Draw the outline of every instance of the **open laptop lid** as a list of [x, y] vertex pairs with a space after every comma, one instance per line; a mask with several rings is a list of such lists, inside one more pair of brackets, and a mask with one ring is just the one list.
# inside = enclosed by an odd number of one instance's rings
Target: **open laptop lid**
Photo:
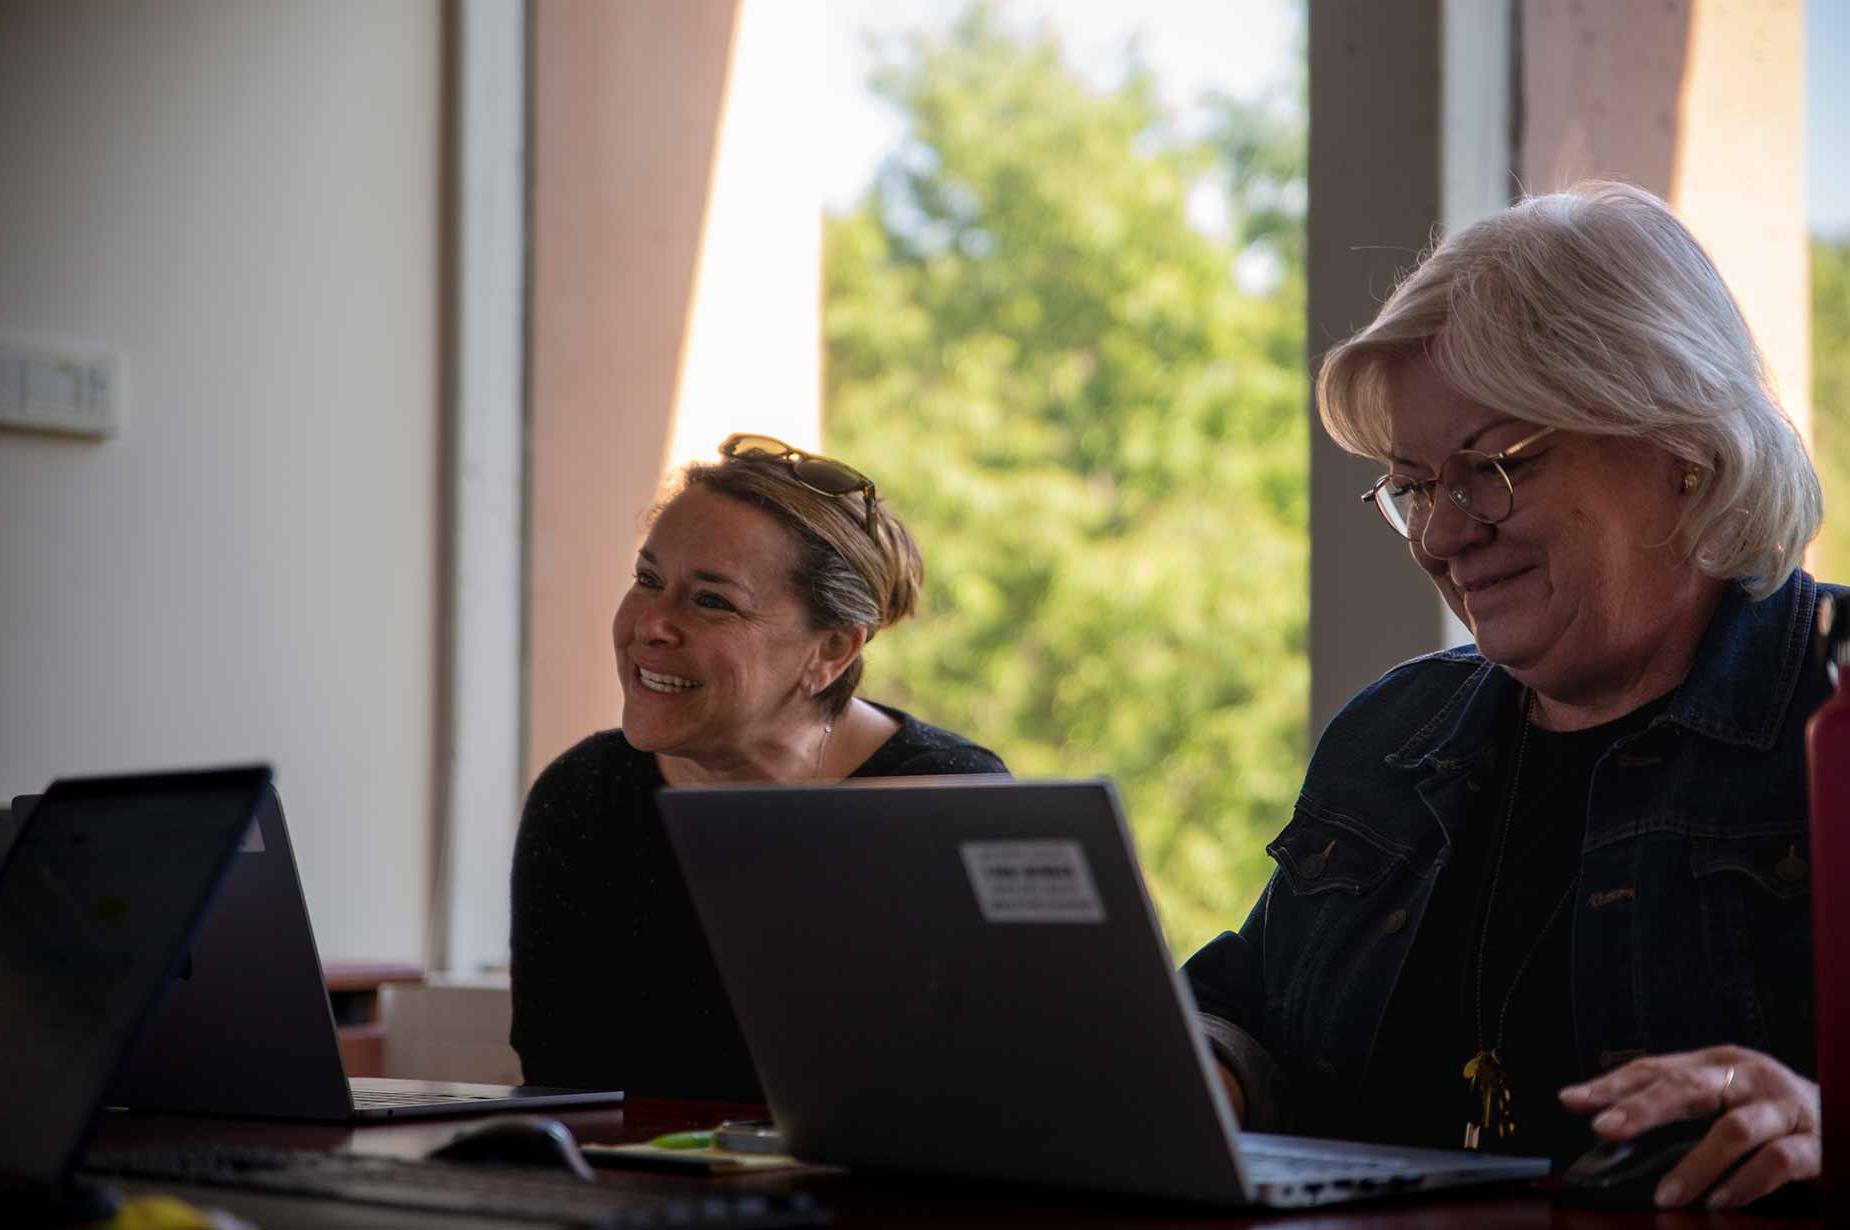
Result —
[[[279, 797], [273, 786], [265, 787], [256, 814], [190, 943], [137, 1039], [119, 1064], [105, 1102], [109, 1105], [180, 1112], [345, 1121], [353, 1118], [353, 1105], [322, 970]], [[30, 817], [41, 796], [16, 796], [15, 815]]]
[[171, 1111], [345, 1121], [354, 1113], [325, 981], [280, 800], [273, 786], [263, 790], [256, 814], [161, 1006], [122, 1065], [108, 1095], [110, 1104]]
[[1114, 790], [1108, 782], [1030, 783], [991, 779], [914, 778], [894, 784], [665, 790], [659, 796], [667, 826], [779, 1126], [796, 1155], [852, 1165], [934, 1171], [1228, 1202], [1246, 1198], [1232, 1144], [1234, 1123], [1139, 875]]
[[[154, 1013], [117, 1069], [105, 1103], [145, 1110], [338, 1122], [608, 1104], [623, 1101], [623, 1092], [348, 1077], [282, 805], [274, 788], [265, 785], [252, 822]], [[13, 800], [18, 814], [29, 816], [38, 799], [24, 795]], [[376, 1105], [355, 1106], [356, 1093]]]
[[0, 871], [0, 1087], [7, 1091], [0, 1114], [0, 1186], [39, 1191], [62, 1185], [94, 1126], [108, 1082], [180, 958], [270, 782], [267, 766], [212, 771], [67, 780], [54, 782], [21, 827]]

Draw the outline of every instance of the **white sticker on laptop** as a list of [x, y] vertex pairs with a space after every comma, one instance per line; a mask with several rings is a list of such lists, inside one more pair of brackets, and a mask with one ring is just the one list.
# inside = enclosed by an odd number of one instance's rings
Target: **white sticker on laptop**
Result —
[[982, 841], [962, 843], [959, 848], [983, 917], [989, 923], [1102, 923], [1106, 915], [1080, 843], [1069, 840], [1043, 841]]

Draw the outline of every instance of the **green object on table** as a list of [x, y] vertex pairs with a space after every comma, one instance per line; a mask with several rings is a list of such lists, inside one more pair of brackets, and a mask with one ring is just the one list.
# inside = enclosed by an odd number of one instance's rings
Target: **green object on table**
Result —
[[655, 1137], [648, 1142], [652, 1146], [665, 1149], [692, 1149], [712, 1147], [714, 1134], [712, 1130], [694, 1130], [669, 1133]]

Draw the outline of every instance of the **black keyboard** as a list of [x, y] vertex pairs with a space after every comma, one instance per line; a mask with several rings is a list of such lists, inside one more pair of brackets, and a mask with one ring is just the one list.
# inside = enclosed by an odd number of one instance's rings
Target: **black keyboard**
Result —
[[95, 1151], [84, 1160], [83, 1171], [96, 1175], [225, 1187], [384, 1206], [598, 1228], [703, 1227], [755, 1230], [828, 1225], [828, 1211], [806, 1195], [733, 1192], [690, 1194], [641, 1193], [586, 1183], [566, 1173], [540, 1168], [472, 1164], [246, 1146], [213, 1146], [197, 1148]]

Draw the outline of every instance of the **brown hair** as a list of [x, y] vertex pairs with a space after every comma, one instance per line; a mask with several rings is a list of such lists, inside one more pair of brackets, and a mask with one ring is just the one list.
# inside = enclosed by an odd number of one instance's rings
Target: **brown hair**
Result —
[[[790, 532], [795, 548], [790, 581], [795, 592], [805, 601], [813, 628], [826, 629], [863, 628], [869, 641], [880, 630], [913, 614], [923, 582], [922, 558], [903, 524], [877, 499], [873, 503], [871, 528], [865, 521], [866, 500], [859, 491], [836, 497], [818, 492], [798, 481], [786, 461], [747, 456], [714, 462], [696, 462], [686, 467], [656, 512], [685, 490], [697, 486], [765, 511]], [[839, 715], [851, 701], [864, 669], [859, 654], [834, 682], [814, 697], [828, 715]]]

